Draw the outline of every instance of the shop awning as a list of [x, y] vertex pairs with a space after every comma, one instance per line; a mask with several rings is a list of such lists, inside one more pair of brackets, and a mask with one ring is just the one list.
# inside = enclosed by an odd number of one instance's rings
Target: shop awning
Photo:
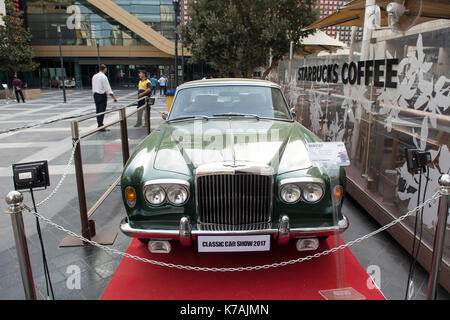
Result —
[[331, 51], [335, 50], [339, 48], [343, 48], [347, 46], [346, 44], [336, 39], [329, 36], [323, 32], [318, 30], [314, 33], [305, 38], [301, 42], [301, 48], [295, 52], [295, 56], [301, 56], [310, 54], [314, 54], [324, 50]]
[[[363, 27], [364, 23], [365, 10], [366, 0], [354, 0], [342, 7], [336, 12], [314, 23], [306, 28], [306, 30], [324, 28], [332, 26], [352, 26]], [[419, 18], [415, 24], [419, 24], [427, 21], [439, 19], [450, 19], [450, 1], [434, 0], [423, 0], [422, 10]], [[381, 26], [387, 26], [387, 17], [386, 6], [394, 0], [377, 0], [376, 3], [381, 8]], [[408, 0], [411, 1], [418, 1], [416, 0]]]

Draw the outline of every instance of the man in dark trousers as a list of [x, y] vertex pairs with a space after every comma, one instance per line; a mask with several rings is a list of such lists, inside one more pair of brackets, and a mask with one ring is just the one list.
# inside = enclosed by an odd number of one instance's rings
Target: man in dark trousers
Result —
[[24, 95], [22, 91], [23, 87], [23, 85], [22, 81], [18, 78], [16, 74], [14, 74], [12, 84], [15, 94], [16, 98], [18, 103], [20, 103], [19, 94], [22, 99], [23, 103], [25, 103]]
[[[149, 98], [151, 95], [152, 88], [152, 84], [151, 82], [148, 78], [147, 74], [145, 71], [141, 71], [140, 70], [139, 75], [140, 80], [138, 86], [138, 99], [148, 96]], [[137, 114], [137, 122], [135, 126], [133, 127], [140, 127], [142, 124], [142, 118], [144, 110], [143, 108], [142, 110], [138, 111]], [[138, 102], [138, 108], [142, 107], [145, 103], [145, 99], [143, 99]]]
[[[114, 102], [117, 102], [117, 99], [114, 94], [110, 86], [107, 76], [106, 77], [107, 67], [102, 64], [99, 68], [99, 72], [93, 76], [92, 81], [92, 89], [95, 103], [96, 107], [96, 113], [101, 113], [106, 111], [107, 105], [107, 95], [109, 95], [113, 98]], [[104, 115], [97, 116], [97, 121], [98, 127], [102, 127], [103, 123]], [[103, 132], [108, 130], [104, 129], [98, 130]]]

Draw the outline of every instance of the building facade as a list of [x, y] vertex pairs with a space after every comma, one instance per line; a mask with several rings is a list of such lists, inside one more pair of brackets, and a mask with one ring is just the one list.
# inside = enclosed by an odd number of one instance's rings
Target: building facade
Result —
[[[5, 6], [5, 4], [4, 0], [0, 0], [0, 16], [3, 15], [7, 14], [6, 13]], [[4, 23], [2, 19], [0, 19], [0, 25], [4, 25]]]
[[[339, 8], [351, 1], [348, 0], [344, 1], [340, 0], [317, 0], [316, 8], [318, 11], [320, 19], [324, 18], [334, 13], [339, 10]], [[321, 30], [331, 37], [335, 38], [345, 43], [350, 44], [351, 40], [351, 27], [345, 26], [334, 26], [325, 28]], [[356, 28], [355, 40], [357, 41], [362, 39], [362, 28]]]
[[[78, 87], [89, 87], [91, 77], [97, 70], [98, 63], [102, 63], [108, 66], [108, 75], [113, 86], [135, 87], [138, 77], [138, 70], [146, 70], [149, 74], [158, 76], [165, 74], [170, 78], [174, 78], [175, 30], [175, 14], [173, 0], [20, 0], [20, 9], [24, 11], [24, 24], [32, 33], [32, 47], [40, 67], [31, 74], [24, 75], [29, 86], [42, 88], [56, 86], [61, 77], [59, 45], [60, 40], [64, 59], [64, 77], [75, 81]], [[179, 55], [181, 62], [181, 46], [178, 47]], [[182, 75], [180, 62], [178, 74]], [[59, 25], [61, 33], [57, 31]]]

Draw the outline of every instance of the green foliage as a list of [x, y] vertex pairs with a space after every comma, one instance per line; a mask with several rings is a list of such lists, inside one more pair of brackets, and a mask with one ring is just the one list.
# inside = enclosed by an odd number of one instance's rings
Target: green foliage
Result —
[[23, 27], [23, 11], [15, 11], [15, 6], [11, 0], [6, 0], [5, 3], [6, 11], [6, 15], [0, 17], [3, 19], [4, 25], [0, 27], [0, 71], [10, 72], [14, 73], [20, 71], [33, 71], [40, 65], [33, 61], [34, 55], [30, 45], [31, 33]]
[[[237, 77], [242, 74], [246, 77], [251, 77], [253, 70], [257, 67], [267, 67], [262, 77], [265, 78], [268, 74], [289, 51], [291, 41], [300, 46], [302, 38], [309, 34], [301, 30], [316, 20], [316, 13], [313, 7], [315, 0], [254, 0], [250, 1], [234, 0], [198, 0], [191, 2], [189, 9], [190, 21], [181, 28], [185, 44], [191, 51], [194, 61], [199, 62], [212, 62], [224, 76], [232, 71]], [[269, 57], [272, 56], [272, 62], [267, 68]]]

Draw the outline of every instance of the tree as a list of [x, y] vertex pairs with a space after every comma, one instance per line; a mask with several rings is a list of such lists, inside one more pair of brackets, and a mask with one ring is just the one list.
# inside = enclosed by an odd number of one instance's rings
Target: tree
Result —
[[40, 65], [33, 61], [34, 55], [30, 45], [31, 33], [23, 27], [23, 14], [11, 0], [6, 0], [5, 3], [6, 11], [7, 15], [2, 15], [4, 25], [0, 27], [0, 71], [15, 73], [19, 71], [33, 71]]
[[[199, 0], [191, 2], [188, 11], [191, 20], [181, 28], [185, 46], [189, 48], [195, 62], [210, 62], [225, 76], [232, 71], [236, 77], [244, 76], [250, 78], [255, 68], [265, 66], [266, 68], [262, 76], [264, 80], [269, 73], [289, 51], [291, 40], [298, 47], [301, 43], [301, 39], [310, 33], [302, 30], [316, 20], [317, 15], [313, 8], [314, 0], [254, 0], [250, 1], [234, 0]], [[269, 65], [269, 55], [272, 59]]]

